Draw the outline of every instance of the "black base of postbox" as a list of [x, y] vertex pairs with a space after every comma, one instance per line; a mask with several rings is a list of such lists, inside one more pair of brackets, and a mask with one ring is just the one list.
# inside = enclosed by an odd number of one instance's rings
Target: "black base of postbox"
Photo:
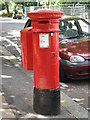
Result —
[[34, 97], [33, 101], [34, 99], [33, 103], [33, 107], [35, 112], [39, 114], [46, 115], [58, 115], [60, 112], [60, 88], [55, 89], [43, 90], [35, 88], [34, 89]]

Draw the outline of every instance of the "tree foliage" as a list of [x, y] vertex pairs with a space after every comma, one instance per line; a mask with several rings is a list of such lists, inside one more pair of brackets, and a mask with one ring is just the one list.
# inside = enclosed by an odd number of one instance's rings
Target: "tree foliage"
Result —
[[9, 18], [10, 14], [10, 10], [13, 9], [13, 8], [15, 4], [14, 0], [7, 0], [9, 1], [4, 0], [0, 0], [1, 9], [3, 10], [6, 9], [7, 11], [7, 15]]

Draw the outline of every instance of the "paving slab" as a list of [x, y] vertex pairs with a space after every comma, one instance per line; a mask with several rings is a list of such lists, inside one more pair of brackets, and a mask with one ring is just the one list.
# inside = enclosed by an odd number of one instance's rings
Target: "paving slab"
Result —
[[[44, 118], [75, 118], [72, 113], [71, 115], [62, 105], [61, 107], [61, 111], [60, 115], [54, 116], [48, 116], [40, 115], [36, 114], [33, 110], [33, 81], [29, 78], [19, 69], [13, 66], [9, 61], [10, 60], [3, 59], [2, 64], [3, 64], [2, 69], [2, 74], [3, 72], [2, 78], [3, 82], [2, 83], [2, 89], [5, 94], [6, 100], [7, 100], [10, 107], [14, 113], [16, 118], [30, 118], [34, 117], [35, 118], [39, 118], [37, 117], [41, 118], [41, 116]], [[9, 72], [8, 70], [9, 68]]]
[[15, 118], [15, 116], [12, 110], [9, 106], [8, 103], [5, 98], [3, 94], [2, 93], [1, 91], [0, 94], [0, 98], [2, 98], [2, 103], [1, 101], [2, 105], [0, 108], [0, 117], [3, 118], [7, 119], [8, 118]]
[[[5, 91], [9, 91], [9, 94], [11, 90], [12, 91], [13, 88], [15, 93], [15, 90], [17, 94], [18, 92], [18, 97], [15, 97], [12, 99], [16, 98], [21, 98], [22, 96], [25, 97], [24, 95], [26, 95], [26, 93], [28, 96], [29, 98], [26, 97], [24, 102], [29, 100], [32, 101], [33, 95], [32, 96], [33, 92], [32, 94], [33, 91], [33, 71], [27, 71], [22, 68], [20, 62], [15, 55], [14, 58], [15, 59], [8, 59], [8, 60], [6, 59], [7, 62], [5, 63], [10, 64], [9, 62], [10, 62], [14, 65], [11, 71], [11, 76], [14, 75], [15, 77], [14, 76], [15, 81], [14, 81], [10, 79], [13, 83], [11, 83], [15, 86], [10, 86], [10, 88], [9, 86], [10, 90], [6, 88], [4, 88], [4, 92]], [[63, 93], [61, 91], [61, 97], [62, 101], [64, 98], [67, 102], [66, 103], [62, 103], [61, 107], [62, 109], [61, 113], [58, 117], [57, 115], [56, 118], [75, 118], [79, 119], [85, 117], [83, 118], [88, 118], [88, 112], [79, 105], [75, 103], [72, 99]], [[23, 117], [24, 118], [35, 117], [38, 115], [34, 113], [32, 106], [33, 106], [33, 102], [30, 103], [30, 102], [27, 103], [31, 106], [29, 106], [30, 108], [28, 108], [29, 110], [31, 108], [32, 113], [32, 114], [24, 108], [26, 107], [26, 108], [28, 107], [28, 105], [24, 106], [23, 107], [21, 103], [24, 101], [20, 100], [18, 101], [17, 99], [14, 101], [14, 105], [15, 103], [19, 108], [20, 106], [20, 109], [18, 110], [21, 114], [21, 111], [20, 111], [22, 107], [22, 109], [25, 109], [23, 113], [22, 111], [22, 115], [18, 116], [21, 118]], [[5, 55], [9, 56], [13, 56], [11, 53], [4, 48], [3, 47], [4, 51], [3, 53], [4, 57]], [[20, 90], [20, 89], [25, 91], [25, 90], [29, 92], [23, 93], [23, 95], [21, 95]], [[13, 95], [14, 93], [12, 95], [12, 92], [9, 96], [16, 96], [14, 95]], [[30, 85], [26, 87], [25, 88], [25, 84]], [[5, 71], [7, 71], [5, 67], [4, 70]], [[72, 104], [71, 106], [70, 102], [71, 103], [72, 100]], [[8, 75], [8, 72], [4, 73], [6, 74], [7, 73]], [[7, 85], [4, 86], [7, 86], [8, 84], [8, 81], [7, 83]], [[10, 73], [10, 69], [9, 67], [9, 71]], [[6, 82], [4, 83], [5, 85], [6, 83]], [[16, 88], [13, 87], [17, 86], [16, 87]], [[28, 94], [30, 94], [32, 95], [28, 95]], [[26, 104], [24, 103], [23, 103], [24, 105]], [[78, 110], [77, 111], [77, 112], [74, 111]], [[18, 66], [15, 65], [17, 64]], [[84, 112], [85, 114], [82, 113]], [[24, 80], [24, 84], [23, 82]], [[18, 89], [17, 87], [18, 85]], [[64, 114], [63, 112], [64, 110]], [[50, 117], [49, 115], [48, 117]], [[15, 72], [17, 73], [14, 73]], [[16, 78], [18, 79], [15, 79]], [[85, 111], [82, 111], [83, 110]]]

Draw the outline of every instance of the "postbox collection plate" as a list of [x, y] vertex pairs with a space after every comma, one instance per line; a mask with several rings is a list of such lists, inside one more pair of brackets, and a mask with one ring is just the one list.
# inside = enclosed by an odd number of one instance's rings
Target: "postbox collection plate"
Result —
[[49, 48], [49, 34], [41, 33], [39, 33], [39, 47], [42, 48]]

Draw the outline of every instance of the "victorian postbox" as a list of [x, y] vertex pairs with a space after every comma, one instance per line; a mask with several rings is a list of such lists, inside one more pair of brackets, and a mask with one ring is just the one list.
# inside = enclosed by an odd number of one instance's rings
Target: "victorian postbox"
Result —
[[30, 17], [32, 20], [33, 41], [33, 60], [34, 78], [34, 99], [33, 103], [34, 111], [37, 113], [47, 115], [56, 115], [60, 113], [60, 98], [59, 79], [59, 19], [63, 14], [64, 13], [57, 10], [50, 10], [46, 9], [44, 10], [38, 10], [31, 12], [27, 13], [28, 17]]
[[28, 27], [28, 28], [23, 29], [20, 31], [21, 35], [21, 57], [22, 67], [26, 69], [27, 70], [33, 70], [33, 44], [32, 31], [32, 27]]

